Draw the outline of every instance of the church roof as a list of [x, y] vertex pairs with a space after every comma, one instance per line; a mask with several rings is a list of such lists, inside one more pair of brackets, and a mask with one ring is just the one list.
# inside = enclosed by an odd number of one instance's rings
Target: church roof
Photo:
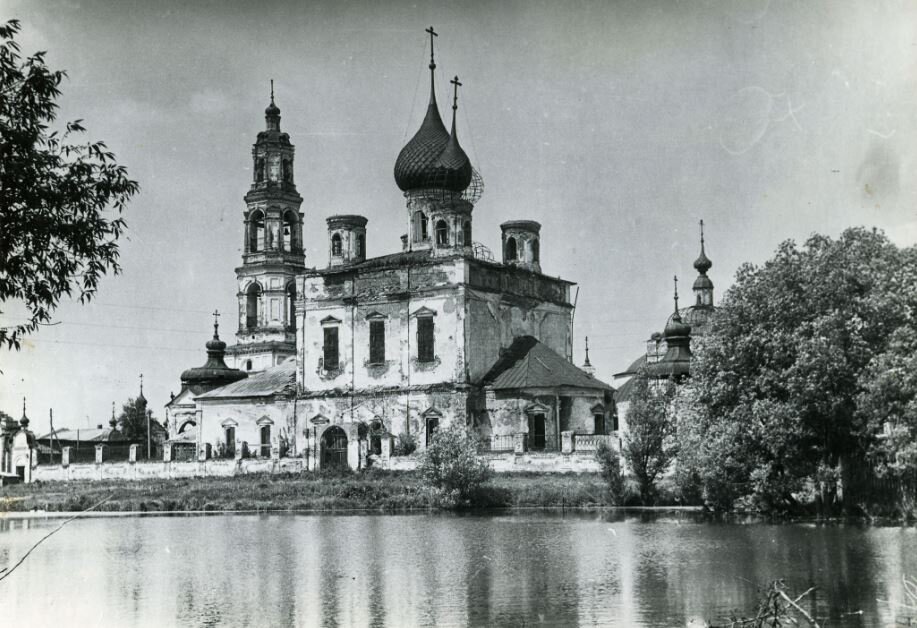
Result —
[[482, 381], [488, 388], [497, 390], [508, 389], [545, 388], [570, 387], [606, 390], [614, 390], [611, 386], [591, 376], [564, 358], [532, 336], [516, 337], [510, 346], [484, 377]]
[[197, 396], [196, 400], [260, 397], [270, 397], [291, 392], [295, 387], [296, 359], [288, 359], [279, 365], [266, 369], [247, 378], [212, 390]]
[[108, 427], [103, 428], [91, 428], [79, 429], [61, 428], [47, 434], [39, 437], [42, 440], [52, 439], [65, 441], [96, 442], [108, 442], [112, 440], [123, 440], [122, 434], [115, 429]]
[[615, 376], [623, 376], [637, 373], [640, 369], [646, 365], [647, 361], [647, 357], [645, 353], [644, 353], [630, 364], [627, 368], [619, 373], [616, 373]]

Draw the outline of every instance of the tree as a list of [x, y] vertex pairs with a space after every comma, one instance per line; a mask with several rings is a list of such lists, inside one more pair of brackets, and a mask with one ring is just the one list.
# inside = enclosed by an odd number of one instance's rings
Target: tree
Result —
[[651, 504], [655, 499], [657, 479], [669, 468], [675, 456], [675, 424], [670, 414], [670, 406], [675, 390], [675, 384], [670, 380], [659, 382], [653, 381], [647, 375], [645, 369], [635, 374], [635, 384], [629, 398], [630, 405], [627, 414], [627, 430], [624, 438], [623, 455], [638, 484], [642, 503], [646, 505]]
[[125, 439], [133, 441], [146, 441], [148, 425], [155, 421], [152, 417], [152, 411], [147, 408], [147, 400], [142, 396], [136, 398], [131, 398], [122, 406], [122, 410], [117, 420], [119, 430]]
[[734, 286], [726, 293], [703, 343], [696, 349], [689, 392], [698, 406], [693, 425], [685, 424], [678, 437], [689, 449], [682, 463], [701, 480], [706, 496], [726, 509], [738, 498], [760, 509], [785, 509], [797, 506], [797, 495], [807, 486], [816, 486], [819, 502], [826, 507], [833, 503], [842, 466], [867, 455], [882, 420], [880, 405], [867, 417], [862, 395], [870, 385], [880, 388], [883, 358], [898, 330], [912, 328], [917, 306], [917, 293], [913, 287], [917, 272], [914, 251], [897, 249], [881, 232], [858, 229], [847, 229], [837, 240], [814, 234], [801, 248], [790, 240], [780, 245], [774, 257], [759, 267], [747, 263], [738, 270]]
[[120, 273], [117, 241], [126, 226], [121, 216], [127, 201], [140, 190], [103, 142], [69, 143], [73, 135], [85, 131], [80, 120], [67, 123], [63, 133], [48, 129], [56, 119], [60, 84], [67, 73], [47, 68], [43, 51], [23, 59], [14, 38], [21, 28], [17, 19], [0, 25], [0, 303], [13, 301], [24, 306], [29, 314], [21, 324], [0, 328], [0, 343], [19, 350], [22, 336], [35, 331], [40, 324], [49, 322], [62, 297], [77, 295], [81, 304], [91, 300], [104, 273]]
[[423, 479], [434, 491], [435, 500], [442, 505], [453, 507], [467, 502], [477, 488], [488, 479], [490, 472], [487, 463], [478, 456], [479, 441], [477, 436], [463, 425], [452, 425], [436, 432], [431, 443], [420, 455], [419, 471]]

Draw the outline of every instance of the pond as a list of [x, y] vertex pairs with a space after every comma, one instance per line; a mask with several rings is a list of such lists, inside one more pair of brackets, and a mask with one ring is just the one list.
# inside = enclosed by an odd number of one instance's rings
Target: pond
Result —
[[[909, 614], [896, 604], [908, 603], [901, 576], [917, 576], [917, 530], [907, 527], [713, 522], [691, 514], [654, 515], [618, 512], [564, 514], [539, 512], [471, 515], [304, 515], [296, 514], [78, 518], [40, 545], [14, 573], [0, 583], [0, 617], [4, 626], [203, 626], [226, 625], [253, 626], [700, 626], [735, 609], [751, 612], [758, 598], [758, 587], [783, 577], [794, 592], [817, 586], [807, 605], [833, 626], [892, 625]], [[41, 518], [0, 521], [0, 570], [15, 563], [30, 546], [62, 521]]]

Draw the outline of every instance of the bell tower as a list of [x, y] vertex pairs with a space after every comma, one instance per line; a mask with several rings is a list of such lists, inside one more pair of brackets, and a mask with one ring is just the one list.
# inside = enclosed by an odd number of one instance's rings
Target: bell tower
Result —
[[252, 149], [253, 175], [251, 186], [244, 199], [246, 205], [243, 211], [244, 233], [242, 265], [236, 269], [238, 286], [239, 323], [236, 335], [237, 343], [225, 351], [230, 367], [247, 372], [260, 371], [295, 355], [295, 304], [296, 300], [295, 277], [306, 268], [302, 232], [303, 215], [300, 209], [302, 198], [297, 192], [293, 175], [294, 149], [288, 134], [280, 130], [280, 110], [274, 102], [273, 80], [271, 83], [271, 101], [265, 111], [266, 129], [259, 133]]

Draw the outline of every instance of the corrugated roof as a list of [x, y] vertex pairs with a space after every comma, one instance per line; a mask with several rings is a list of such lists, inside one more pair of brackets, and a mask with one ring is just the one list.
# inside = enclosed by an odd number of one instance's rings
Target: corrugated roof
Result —
[[254, 374], [247, 378], [207, 392], [197, 396], [195, 400], [210, 399], [261, 397], [266, 397], [283, 394], [292, 390], [295, 385], [295, 376], [296, 366], [295, 359], [290, 358], [279, 365], [267, 369], [259, 373]]
[[[95, 428], [75, 429], [63, 428], [39, 437], [42, 441], [51, 438], [59, 440], [76, 441], [88, 441], [105, 442], [109, 441], [112, 430], [111, 428]], [[114, 440], [123, 440], [122, 436], [117, 431], [114, 435]]]
[[559, 387], [571, 387], [608, 390], [613, 391], [613, 387], [591, 376], [568, 361], [532, 336], [516, 337], [512, 344], [497, 361], [482, 381], [488, 388], [499, 389], [552, 388]]

